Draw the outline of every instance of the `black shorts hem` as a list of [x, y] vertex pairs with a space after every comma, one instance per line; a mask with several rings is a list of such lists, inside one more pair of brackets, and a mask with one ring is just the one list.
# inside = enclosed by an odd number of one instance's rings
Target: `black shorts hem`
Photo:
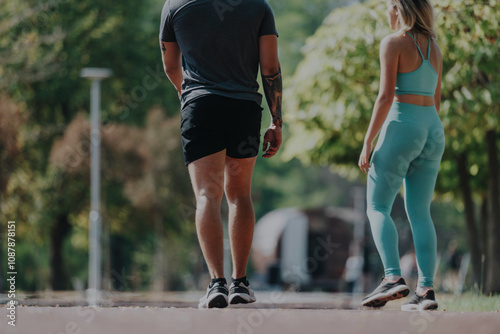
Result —
[[234, 156], [230, 154], [226, 154], [226, 156], [227, 156], [234, 159], [242, 159], [253, 158], [257, 156], [258, 154], [258, 152], [254, 153], [256, 154], [252, 154], [247, 156]]
[[215, 154], [227, 149], [224, 147], [222, 148], [215, 148], [211, 150], [207, 150], [202, 152], [200, 152], [197, 154], [192, 154], [188, 157], [187, 158], [186, 153], [184, 155], [185, 159], [185, 164], [186, 166], [191, 163], [200, 159], [208, 156], [214, 154]]

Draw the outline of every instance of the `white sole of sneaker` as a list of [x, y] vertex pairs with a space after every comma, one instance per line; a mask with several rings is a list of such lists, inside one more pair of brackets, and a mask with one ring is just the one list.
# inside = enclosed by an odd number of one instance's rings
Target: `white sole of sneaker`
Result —
[[385, 305], [389, 301], [396, 300], [408, 296], [410, 290], [408, 286], [404, 285], [399, 285], [384, 293], [380, 293], [371, 297], [371, 298], [366, 300], [362, 302], [362, 306], [377, 307], [381, 307]]
[[256, 298], [253, 296], [248, 295], [250, 294], [234, 293], [230, 295], [229, 299], [229, 303], [232, 304], [241, 304], [252, 303], [256, 301]]
[[425, 300], [420, 304], [405, 304], [401, 306], [401, 310], [404, 311], [417, 311], [436, 310], [438, 307], [438, 303], [435, 301], [429, 300]]

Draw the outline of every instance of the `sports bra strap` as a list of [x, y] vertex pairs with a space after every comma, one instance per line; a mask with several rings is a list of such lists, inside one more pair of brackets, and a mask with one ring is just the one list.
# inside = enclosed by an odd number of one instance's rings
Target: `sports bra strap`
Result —
[[405, 33], [407, 34], [412, 38], [416, 45], [419, 53], [421, 56], [423, 60], [424, 58], [424, 57], [419, 46], [412, 35], [408, 32]]
[[428, 47], [427, 60], [430, 60], [430, 56], [431, 44], [431, 38], [429, 35], [428, 39], [429, 37]]

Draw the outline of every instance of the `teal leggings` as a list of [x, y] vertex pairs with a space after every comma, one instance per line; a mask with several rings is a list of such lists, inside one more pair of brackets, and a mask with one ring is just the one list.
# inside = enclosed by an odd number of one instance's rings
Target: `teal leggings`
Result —
[[367, 214], [369, 219], [374, 240], [384, 267], [385, 276], [396, 275], [401, 275], [398, 245], [398, 234], [394, 223], [390, 216], [393, 203], [402, 183], [404, 183], [405, 208], [408, 216], [412, 231], [418, 268], [418, 286], [433, 286], [433, 282], [436, 262], [437, 245], [435, 228], [430, 213], [430, 207], [440, 163], [444, 150], [444, 132], [440, 119], [434, 106], [428, 107], [402, 103], [393, 103], [382, 129], [371, 160], [371, 167], [368, 174], [367, 185]]

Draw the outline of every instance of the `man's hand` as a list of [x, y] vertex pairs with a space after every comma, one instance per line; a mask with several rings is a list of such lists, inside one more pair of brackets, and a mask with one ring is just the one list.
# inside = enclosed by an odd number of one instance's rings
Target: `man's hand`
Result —
[[264, 136], [263, 145], [263, 151], [265, 152], [263, 155], [264, 158], [268, 158], [272, 157], [276, 154], [280, 147], [282, 142], [282, 128], [273, 124], [271, 124], [267, 130]]

